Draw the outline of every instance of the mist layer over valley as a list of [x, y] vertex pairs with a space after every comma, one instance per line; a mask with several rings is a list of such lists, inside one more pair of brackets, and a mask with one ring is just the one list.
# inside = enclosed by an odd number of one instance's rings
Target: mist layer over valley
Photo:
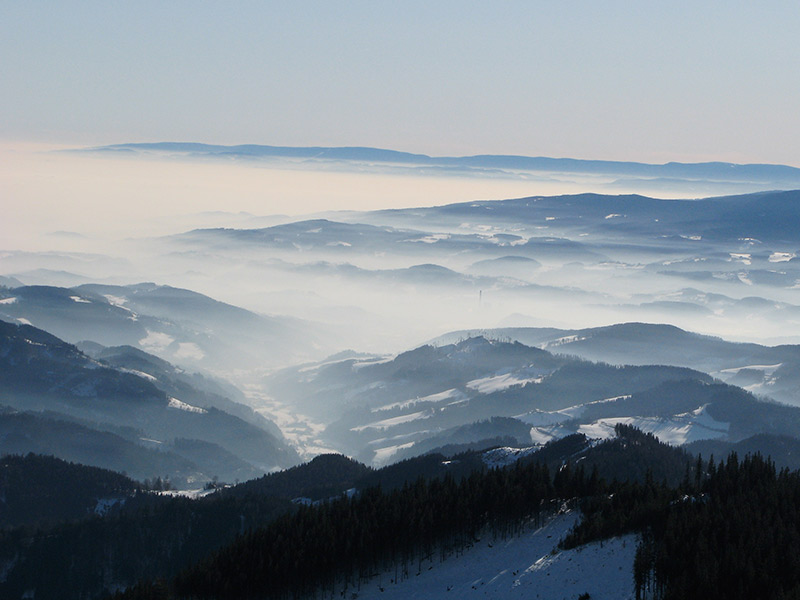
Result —
[[[701, 199], [686, 199], [687, 189], [768, 189], [794, 185], [797, 170], [767, 165], [660, 165], [504, 157], [436, 158], [371, 149], [226, 147], [191, 144], [134, 144], [20, 157], [50, 163], [58, 181], [68, 168], [97, 168], [106, 173], [91, 197], [68, 199], [96, 212], [55, 232], [30, 231], [20, 203], [13, 224], [30, 238], [20, 247], [6, 246], [0, 260], [0, 319], [41, 329], [86, 353], [83, 361], [125, 356], [116, 366], [152, 378], [170, 406], [208, 410], [209, 400], [165, 384], [165, 369], [218, 381], [214, 407], [244, 419], [306, 457], [334, 449], [378, 465], [437, 448], [490, 440], [518, 445], [540, 444], [578, 430], [599, 438], [621, 420], [631, 420], [679, 445], [712, 438], [736, 442], [756, 433], [794, 434], [768, 425], [737, 431], [738, 416], [720, 410], [702, 387], [692, 392], [693, 401], [654, 406], [648, 395], [685, 396], [687, 381], [734, 386], [713, 388], [724, 395], [743, 389], [748, 401], [800, 405], [794, 366], [798, 362], [800, 255], [798, 192], [769, 191]], [[479, 196], [561, 186], [561, 191], [608, 187], [622, 177], [634, 193], [670, 179], [675, 196], [570, 194], [491, 200]], [[290, 454], [257, 458], [240, 447], [222, 473], [266, 470], [293, 463]], [[15, 409], [50, 410], [104, 423], [96, 409], [87, 412], [7, 399]], [[183, 479], [211, 476], [206, 458], [183, 445], [194, 465], [176, 468]], [[633, 367], [602, 374], [584, 360], [617, 365], [662, 365], [645, 378]], [[175, 445], [172, 437], [144, 427], [131, 441]], [[217, 187], [202, 190], [177, 178], [206, 171]], [[267, 214], [270, 197], [302, 214], [297, 216]], [[132, 353], [167, 362], [155, 372]], [[361, 207], [368, 204], [382, 210], [320, 211], [321, 207]], [[148, 173], [148, 188], [120, 189]], [[251, 178], [249, 196], [236, 191], [239, 177]], [[191, 436], [218, 445], [220, 438]], [[304, 185], [284, 195], [296, 180]]]

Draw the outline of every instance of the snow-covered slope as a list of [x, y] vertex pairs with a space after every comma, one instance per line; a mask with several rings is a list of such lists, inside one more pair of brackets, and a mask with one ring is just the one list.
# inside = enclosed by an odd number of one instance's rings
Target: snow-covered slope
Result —
[[420, 572], [411, 571], [408, 578], [393, 583], [394, 571], [377, 576], [359, 591], [351, 588], [344, 596], [360, 599], [403, 600], [415, 598], [430, 600], [471, 598], [508, 599], [518, 598], [552, 600], [566, 599], [573, 600], [586, 593], [594, 600], [623, 600], [634, 598], [633, 563], [637, 542], [635, 535], [620, 537], [566, 551], [558, 551], [557, 545], [579, 518], [577, 511], [569, 511], [553, 518], [539, 529], [531, 529], [520, 536], [504, 541], [487, 536], [461, 556], [448, 558], [443, 563], [436, 557], [430, 562], [423, 563]]
[[[594, 408], [586, 419], [574, 412], [602, 399], [616, 400], [663, 384], [688, 380], [712, 381], [708, 375], [684, 368], [653, 366], [615, 367], [559, 356], [529, 346], [477, 337], [440, 347], [422, 346], [386, 360], [352, 358], [286, 369], [272, 376], [266, 385], [269, 395], [326, 425], [320, 445], [331, 447], [376, 466], [448, 445], [491, 440], [484, 446], [540, 443], [575, 432], [579, 425], [594, 423], [598, 418], [648, 416], [654, 413]], [[462, 428], [498, 417], [515, 417], [531, 426], [524, 432], [504, 421], [494, 428], [477, 427], [470, 438]], [[673, 411], [665, 409], [656, 416], [668, 416], [696, 409], [700, 402]]]
[[[628, 322], [607, 326], [576, 330], [526, 327], [517, 327], [470, 331], [466, 330], [455, 331], [436, 338], [431, 343], [441, 345], [479, 335], [488, 339], [513, 340], [558, 354], [577, 356], [587, 360], [622, 365], [656, 364], [687, 367], [707, 373], [725, 382], [742, 387], [758, 395], [769, 396], [783, 403], [798, 405], [800, 399], [797, 367], [800, 362], [800, 345], [769, 346], [752, 343], [737, 343], [710, 336], [697, 334], [666, 324]], [[704, 303], [716, 314], [722, 310], [721, 305], [735, 302], [720, 295], [691, 294], [686, 291], [677, 293]]]

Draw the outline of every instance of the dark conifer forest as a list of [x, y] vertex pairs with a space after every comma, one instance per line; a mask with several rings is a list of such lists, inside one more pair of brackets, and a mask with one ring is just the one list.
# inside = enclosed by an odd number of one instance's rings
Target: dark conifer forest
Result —
[[[26, 461], [61, 483], [69, 476], [83, 489], [129, 496], [105, 514], [73, 515], [73, 521], [57, 525], [45, 522], [7, 523], [0, 534], [0, 556], [9, 572], [0, 589], [3, 598], [23, 597], [35, 582], [36, 598], [194, 599], [309, 598], [357, 592], [364, 583], [379, 574], [385, 585], [400, 584], [430, 564], [457, 559], [481, 538], [506, 539], [537, 525], [567, 507], [580, 509], [584, 517], [559, 544], [564, 550], [625, 533], [637, 533], [640, 540], [633, 569], [637, 597], [661, 600], [684, 598], [797, 598], [800, 591], [800, 558], [788, 549], [800, 547], [800, 472], [778, 471], [770, 460], [756, 454], [740, 459], [735, 453], [720, 462], [694, 457], [630, 426], [618, 425], [613, 439], [595, 445], [578, 435], [549, 444], [537, 453], [504, 468], [482, 469], [476, 452], [455, 456], [428, 455], [375, 471], [341, 456], [321, 456], [307, 465], [222, 490], [197, 500], [155, 494], [126, 478], [44, 457], [6, 457], [4, 464], [5, 481], [13, 476], [15, 464]], [[127, 582], [122, 590], [109, 587], [109, 581]]]
[[661, 600], [715, 598], [737, 599], [756, 598], [771, 599], [800, 598], [800, 491], [800, 472], [777, 471], [773, 463], [757, 454], [741, 459], [734, 453], [716, 466], [712, 460], [705, 464], [703, 476], [678, 500], [661, 507], [650, 516], [635, 560], [635, 576], [638, 596]]
[[[689, 472], [694, 464], [688, 455], [630, 427], [617, 426], [617, 438], [587, 451], [587, 441], [582, 435], [556, 442], [540, 450], [542, 460], [533, 459], [500, 469], [476, 470], [458, 480], [449, 473], [427, 479], [420, 477], [397, 488], [369, 487], [351, 497], [344, 496], [315, 506], [306, 506], [260, 529], [253, 530], [181, 573], [169, 587], [162, 582], [142, 583], [118, 598], [155, 598], [168, 591], [177, 598], [288, 598], [311, 597], [318, 593], [357, 590], [364, 581], [379, 573], [389, 573], [388, 584], [396, 583], [418, 572], [423, 561], [439, 561], [460, 555], [482, 536], [505, 538], [519, 534], [526, 526], [535, 525], [565, 506], [621, 493], [626, 497], [653, 497], [663, 504], [678, 497], [678, 491], [663, 483], [654, 483], [654, 471], [664, 483], [671, 474]], [[642, 528], [656, 500], [650, 499], [636, 518], [620, 515], [597, 530], [580, 531], [581, 543]], [[578, 451], [591, 464], [595, 454], [627, 454], [630, 462], [616, 461], [616, 473], [611, 483], [599, 477], [596, 465], [587, 471], [582, 459], [577, 465], [564, 459]], [[411, 471], [413, 460], [386, 469]], [[639, 465], [649, 461], [653, 466], [640, 479]], [[447, 462], [459, 463], [472, 457], [466, 454]], [[424, 467], [428, 459], [416, 461]], [[559, 464], [553, 471], [547, 464]]]

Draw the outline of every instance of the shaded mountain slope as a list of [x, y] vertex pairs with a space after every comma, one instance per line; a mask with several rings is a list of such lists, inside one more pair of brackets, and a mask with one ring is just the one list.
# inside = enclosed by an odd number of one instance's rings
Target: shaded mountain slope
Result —
[[[159, 445], [172, 442], [176, 437], [214, 443], [262, 472], [281, 466], [289, 466], [298, 462], [298, 455], [287, 444], [264, 429], [214, 407], [202, 408], [168, 395], [154, 384], [151, 376], [113, 368], [90, 358], [71, 345], [34, 327], [0, 322], [0, 391], [4, 403], [20, 410], [43, 410], [60, 412], [76, 418], [118, 426], [132, 427], [141, 431], [141, 442]], [[180, 452], [191, 459], [185, 444]]]

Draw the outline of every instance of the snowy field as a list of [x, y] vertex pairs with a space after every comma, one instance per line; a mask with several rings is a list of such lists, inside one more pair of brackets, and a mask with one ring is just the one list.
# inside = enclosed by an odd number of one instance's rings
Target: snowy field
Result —
[[574, 600], [587, 592], [592, 600], [625, 600], [634, 598], [633, 563], [637, 542], [633, 534], [587, 545], [574, 550], [558, 551], [557, 544], [580, 518], [578, 511], [571, 511], [554, 517], [538, 530], [531, 530], [518, 537], [505, 541], [492, 541], [488, 535], [461, 557], [452, 557], [441, 563], [436, 559], [430, 563], [424, 563], [419, 575], [412, 571], [409, 578], [397, 584], [391, 583], [394, 572], [377, 577], [357, 592], [352, 588], [345, 594], [346, 598], [394, 600], [421, 599], [429, 600], [470, 598], [511, 599]]

